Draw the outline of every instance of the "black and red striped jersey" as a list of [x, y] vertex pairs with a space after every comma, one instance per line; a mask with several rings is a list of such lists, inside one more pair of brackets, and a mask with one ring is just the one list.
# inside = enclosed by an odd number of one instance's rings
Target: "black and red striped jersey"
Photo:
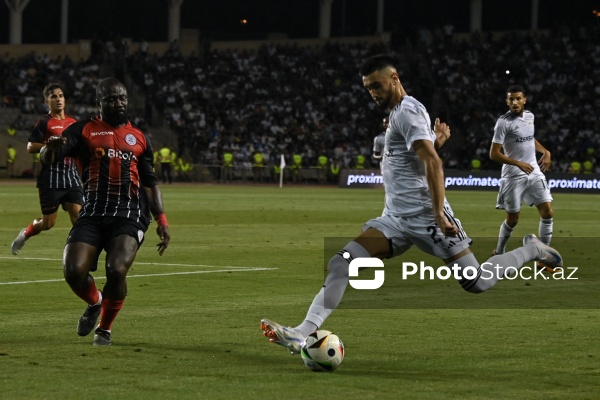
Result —
[[84, 121], [80, 121], [70, 126], [63, 134], [67, 141], [61, 148], [57, 155], [57, 159], [70, 156], [78, 159], [81, 163], [85, 198], [80, 217], [123, 217], [147, 224], [150, 222], [147, 213], [147, 203], [143, 187], [154, 187], [158, 182], [153, 170], [153, 152], [150, 140], [143, 132], [129, 122], [125, 125], [118, 127], [111, 126], [98, 117]]
[[[37, 187], [44, 189], [62, 189], [80, 187], [81, 183], [77, 163], [71, 158], [65, 158], [63, 161], [52, 165], [42, 165], [37, 181]], [[28, 140], [30, 142], [45, 144], [49, 137], [56, 136], [61, 136], [63, 131], [69, 126], [77, 121], [73, 117], [67, 116], [63, 119], [58, 119], [54, 118], [48, 113], [36, 122]]]

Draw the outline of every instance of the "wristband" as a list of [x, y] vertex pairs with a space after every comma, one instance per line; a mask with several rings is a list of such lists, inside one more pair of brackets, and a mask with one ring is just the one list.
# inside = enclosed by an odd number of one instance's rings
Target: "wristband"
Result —
[[164, 225], [162, 226], [168, 227], [168, 223], [167, 218], [165, 213], [164, 212], [159, 214], [155, 217], [156, 222], [160, 225]]

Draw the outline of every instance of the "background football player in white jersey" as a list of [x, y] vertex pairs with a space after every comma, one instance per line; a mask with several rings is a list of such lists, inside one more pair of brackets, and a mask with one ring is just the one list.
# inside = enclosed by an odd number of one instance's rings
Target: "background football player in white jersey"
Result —
[[[457, 267], [461, 278], [459, 282], [463, 289], [472, 293], [480, 293], [494, 286], [498, 280], [502, 279], [507, 268], [519, 268], [527, 261], [540, 260], [552, 266], [562, 266], [562, 258], [557, 251], [544, 244], [533, 235], [527, 235], [524, 239], [524, 246], [501, 255], [494, 255], [487, 262], [486, 267], [482, 268], [469, 247], [471, 241], [462, 228], [445, 197], [443, 165], [434, 147], [440, 146], [450, 137], [450, 128], [436, 118], [433, 131], [429, 114], [421, 103], [407, 94], [401, 83], [392, 59], [385, 54], [369, 58], [360, 70], [364, 86], [380, 109], [390, 111], [383, 161], [381, 166], [385, 192], [385, 205], [382, 215], [366, 222], [363, 227], [362, 233], [331, 258], [328, 265], [328, 273], [323, 286], [314, 299], [303, 322], [296, 327], [287, 327], [267, 319], [261, 320], [261, 331], [272, 342], [288, 348], [293, 354], [299, 353], [306, 337], [321, 326], [339, 304], [349, 282], [349, 265], [354, 259], [374, 257], [381, 259], [399, 256], [415, 245], [424, 252], [439, 257], [451, 268]], [[470, 280], [461, 273], [467, 268], [478, 271]], [[490, 264], [497, 271], [490, 277], [488, 273], [482, 274], [483, 268], [487, 272]]]
[[385, 145], [385, 133], [389, 124], [389, 119], [387, 116], [383, 118], [382, 124], [383, 128], [383, 132], [378, 135], [374, 139], [373, 148], [373, 152], [372, 157], [379, 160], [383, 157], [383, 153]]
[[[549, 170], [551, 162], [551, 153], [534, 138], [534, 115], [529, 111], [524, 109], [527, 100], [525, 91], [522, 86], [512, 85], [506, 91], [506, 103], [510, 110], [498, 119], [495, 127], [490, 152], [490, 159], [503, 164], [501, 176], [501, 184], [497, 200], [496, 208], [506, 210], [506, 218], [500, 228], [498, 242], [493, 254], [503, 254], [506, 250], [506, 245], [513, 231], [519, 220], [521, 203], [525, 202], [531, 206], [535, 204], [540, 214], [539, 233], [539, 239], [548, 246], [552, 242], [553, 220], [552, 197], [543, 173]], [[536, 152], [542, 153], [540, 159], [536, 161]]]

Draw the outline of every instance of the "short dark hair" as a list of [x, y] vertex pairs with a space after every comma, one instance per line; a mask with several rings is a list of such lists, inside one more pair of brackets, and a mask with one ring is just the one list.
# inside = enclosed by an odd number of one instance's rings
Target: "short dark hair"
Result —
[[376, 71], [389, 67], [395, 68], [394, 61], [391, 57], [386, 54], [379, 54], [369, 58], [364, 62], [359, 71], [361, 76], [366, 76], [371, 74]]
[[43, 96], [45, 100], [49, 95], [50, 95], [53, 90], [58, 89], [62, 90], [64, 92], [62, 85], [63, 84], [61, 84], [57, 82], [51, 82], [44, 87], [43, 92]]
[[108, 77], [103, 79], [97, 84], [96, 89], [96, 101], [100, 101], [107, 90], [109, 88], [119, 86], [119, 85], [125, 87], [123, 83], [117, 79], [113, 77]]
[[507, 88], [506, 93], [513, 93], [520, 92], [524, 94], [522, 95], [526, 95], [525, 89], [520, 85], [512, 85]]

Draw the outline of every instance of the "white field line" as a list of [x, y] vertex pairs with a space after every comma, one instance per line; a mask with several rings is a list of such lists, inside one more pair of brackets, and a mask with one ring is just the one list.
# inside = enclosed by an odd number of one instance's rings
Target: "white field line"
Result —
[[[138, 264], [141, 265], [151, 265], [174, 266], [190, 267], [213, 268], [221, 268], [242, 269], [246, 269], [250, 267], [234, 266], [220, 266], [197, 264], [191, 264], [171, 263], [149, 262], [140, 262], [134, 261], [134, 265]], [[62, 262], [62, 259], [52, 258], [36, 258], [32, 257], [0, 256], [0, 259], [4, 259], [21, 260], [46, 261], [53, 261]]]
[[[197, 271], [174, 272], [150, 274], [128, 274], [127, 277], [131, 278], [163, 276], [188, 275], [211, 273], [238, 272], [267, 271], [274, 270], [278, 268], [254, 267], [226, 266], [203, 265], [199, 264], [182, 264], [170, 263], [166, 264], [160, 263], [135, 262], [135, 264], [171, 266], [179, 266], [203, 268], [220, 268], [220, 269]], [[35, 283], [64, 282], [64, 279], [47, 279], [45, 280], [19, 281], [9, 282], [0, 282], [0, 285], [11, 285]], [[62, 261], [61, 259], [47, 258], [27, 258], [19, 257], [19, 260], [53, 261]], [[0, 256], [0, 259], [16, 259], [13, 257], [6, 257]], [[95, 280], [107, 279], [101, 276], [94, 277]]]

